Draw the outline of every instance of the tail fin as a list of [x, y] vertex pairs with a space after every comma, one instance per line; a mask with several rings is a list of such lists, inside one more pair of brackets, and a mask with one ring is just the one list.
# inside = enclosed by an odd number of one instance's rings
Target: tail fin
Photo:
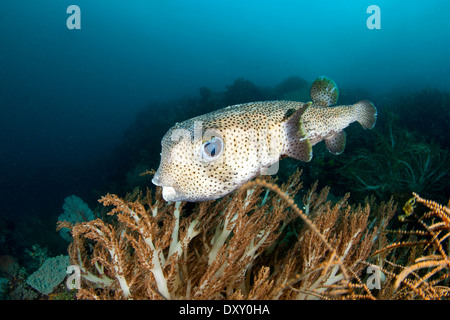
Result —
[[377, 110], [373, 103], [367, 100], [362, 100], [353, 105], [355, 113], [356, 113], [356, 120], [361, 124], [364, 129], [372, 129], [374, 126], [376, 122], [377, 116]]

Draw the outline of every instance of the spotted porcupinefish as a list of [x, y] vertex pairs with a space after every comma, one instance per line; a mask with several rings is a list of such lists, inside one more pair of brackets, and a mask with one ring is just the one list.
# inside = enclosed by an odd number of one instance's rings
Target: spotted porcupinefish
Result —
[[230, 193], [258, 175], [267, 174], [280, 159], [289, 157], [308, 162], [312, 157], [312, 146], [323, 140], [328, 150], [334, 154], [343, 153], [347, 137], [343, 130], [351, 123], [356, 121], [360, 123], [364, 129], [370, 129], [375, 125], [377, 113], [375, 106], [368, 100], [360, 101], [352, 105], [333, 106], [338, 101], [339, 91], [334, 81], [326, 77], [319, 77], [310, 88], [312, 102], [276, 101], [253, 102], [231, 106], [175, 124], [165, 135], [162, 140], [161, 163], [152, 181], [156, 186], [162, 186], [163, 198], [167, 201], [188, 201], [192, 202], [217, 199]]

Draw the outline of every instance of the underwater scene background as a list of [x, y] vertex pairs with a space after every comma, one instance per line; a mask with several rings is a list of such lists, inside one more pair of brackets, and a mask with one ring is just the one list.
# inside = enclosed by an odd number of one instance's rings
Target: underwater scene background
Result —
[[[450, 182], [450, 41], [450, 3], [444, 0], [416, 1], [202, 1], [86, 1], [0, 1], [0, 273], [0, 299], [21, 299], [75, 298], [75, 293], [66, 290], [62, 279], [51, 289], [35, 289], [30, 280], [46, 262], [61, 257], [63, 265], [74, 264], [73, 244], [70, 264], [67, 249], [73, 241], [69, 228], [55, 230], [62, 215], [71, 211], [79, 215], [71, 223], [100, 219], [115, 225], [98, 199], [109, 193], [139, 203], [136, 190], [157, 192], [149, 172], [159, 167], [162, 136], [177, 122], [234, 104], [270, 100], [310, 101], [309, 88], [317, 77], [325, 75], [336, 81], [340, 93], [338, 105], [351, 104], [364, 99], [373, 101], [379, 115], [374, 130], [364, 130], [356, 123], [347, 128], [347, 144], [343, 154], [336, 156], [328, 152], [322, 142], [315, 146], [313, 160], [307, 163], [288, 158], [281, 161], [275, 184], [286, 183], [300, 169], [303, 189], [290, 195], [301, 209], [305, 203], [302, 199], [317, 180], [316, 191], [329, 187], [324, 201], [339, 202], [343, 197], [349, 205], [357, 205], [373, 195], [370, 206], [390, 217], [388, 226], [371, 217], [367, 222], [391, 230], [414, 231], [426, 224], [418, 212], [412, 192], [443, 205], [436, 211], [443, 224], [439, 227], [441, 240], [434, 247], [444, 258], [439, 272], [448, 272], [448, 210]], [[135, 293], [134, 298], [159, 298], [163, 297], [206, 298], [205, 293], [189, 296], [189, 290], [169, 287], [165, 295], [147, 295], [136, 289], [122, 296], [117, 288], [100, 297], [126, 298]], [[260, 295], [228, 288], [210, 298], [300, 298], [290, 293]], [[448, 285], [447, 278], [436, 270], [432, 284]], [[260, 273], [256, 266], [250, 276], [262, 280], [279, 274]], [[364, 297], [395, 298], [391, 293], [365, 293]], [[396, 258], [405, 265], [412, 265], [414, 258]], [[185, 204], [185, 215], [195, 211], [194, 204]], [[221, 206], [212, 203], [209, 210], [219, 215]], [[102, 201], [120, 208], [117, 198]], [[424, 289], [413, 297], [431, 297]], [[437, 292], [433, 297], [446, 298], [446, 290]], [[375, 203], [390, 204], [389, 209], [381, 210]], [[391, 245], [401, 239], [385, 237]], [[266, 256], [260, 265], [272, 265]], [[78, 297], [93, 298], [87, 291]], [[101, 240], [91, 237], [91, 244]], [[401, 298], [412, 297], [405, 293]]]

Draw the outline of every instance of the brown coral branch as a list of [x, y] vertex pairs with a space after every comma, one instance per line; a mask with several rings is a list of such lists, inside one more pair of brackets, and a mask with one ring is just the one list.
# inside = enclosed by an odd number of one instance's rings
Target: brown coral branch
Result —
[[[182, 203], [167, 203], [162, 199], [160, 187], [154, 196], [148, 189], [146, 195], [137, 190], [123, 199], [115, 195], [108, 194], [99, 201], [109, 207], [112, 218], [110, 223], [98, 220], [76, 224], [72, 230], [74, 240], [70, 249], [71, 260], [82, 268], [85, 280], [95, 285], [81, 288], [79, 297], [98, 299], [125, 298], [144, 299], [251, 299], [370, 298], [370, 291], [359, 278], [363, 269], [361, 262], [367, 258], [376, 239], [382, 235], [388, 219], [396, 209], [393, 202], [377, 205], [373, 201], [362, 205], [352, 206], [348, 204], [349, 194], [335, 203], [328, 201], [329, 187], [318, 191], [315, 183], [303, 199], [308, 215], [294, 202], [294, 197], [301, 187], [299, 171], [279, 187], [271, 181], [255, 180], [234, 193], [218, 201], [203, 202], [192, 206], [186, 206]], [[369, 226], [369, 217], [373, 213], [377, 218]]]
[[276, 185], [260, 179], [256, 179], [249, 182], [244, 185], [242, 189], [250, 188], [258, 185], [269, 189], [274, 192], [284, 200], [292, 209], [308, 226], [312, 230], [316, 233], [316, 234], [330, 251], [334, 253], [335, 250], [333, 248], [328, 242], [327, 240], [317, 228], [313, 222], [305, 215], [301, 209], [299, 209], [297, 205], [291, 197], [284, 192]]
[[[401, 241], [388, 245], [374, 253], [374, 255], [391, 251], [396, 248], [403, 247], [409, 247], [414, 250], [410, 253], [416, 255], [414, 261], [409, 265], [404, 266], [396, 276], [392, 289], [397, 290], [399, 296], [410, 298], [418, 297], [422, 299], [438, 299], [443, 297], [447, 297], [449, 288], [437, 283], [448, 282], [448, 272], [450, 269], [450, 261], [448, 257], [448, 248], [444, 248], [443, 243], [450, 236], [450, 221], [449, 217], [450, 209], [433, 201], [424, 199], [413, 192], [416, 203], [420, 203], [430, 210], [424, 213], [417, 221], [424, 230], [415, 230], [407, 232], [403, 231], [396, 233], [400, 235], [412, 235], [423, 238], [415, 241], [410, 240], [406, 241]], [[424, 253], [429, 251], [429, 255]]]

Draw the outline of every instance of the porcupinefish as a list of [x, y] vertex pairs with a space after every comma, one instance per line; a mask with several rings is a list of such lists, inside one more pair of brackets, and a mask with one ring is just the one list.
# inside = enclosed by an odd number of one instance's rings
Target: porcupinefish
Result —
[[326, 77], [319, 77], [310, 88], [311, 101], [306, 103], [293, 101], [270, 101], [256, 102], [234, 105], [175, 124], [165, 135], [162, 140], [162, 148], [160, 165], [152, 180], [154, 184], [163, 188], [162, 194], [165, 201], [187, 201], [192, 202], [218, 199], [230, 193], [257, 176], [269, 172], [271, 167], [284, 157], [290, 157], [306, 162], [312, 159], [312, 146], [323, 140], [328, 150], [333, 154], [343, 153], [347, 137], [343, 130], [351, 123], [356, 121], [360, 123], [364, 129], [370, 129], [375, 125], [377, 113], [375, 106], [370, 101], [364, 100], [351, 105], [333, 106], [338, 101], [339, 91], [334, 81]]

